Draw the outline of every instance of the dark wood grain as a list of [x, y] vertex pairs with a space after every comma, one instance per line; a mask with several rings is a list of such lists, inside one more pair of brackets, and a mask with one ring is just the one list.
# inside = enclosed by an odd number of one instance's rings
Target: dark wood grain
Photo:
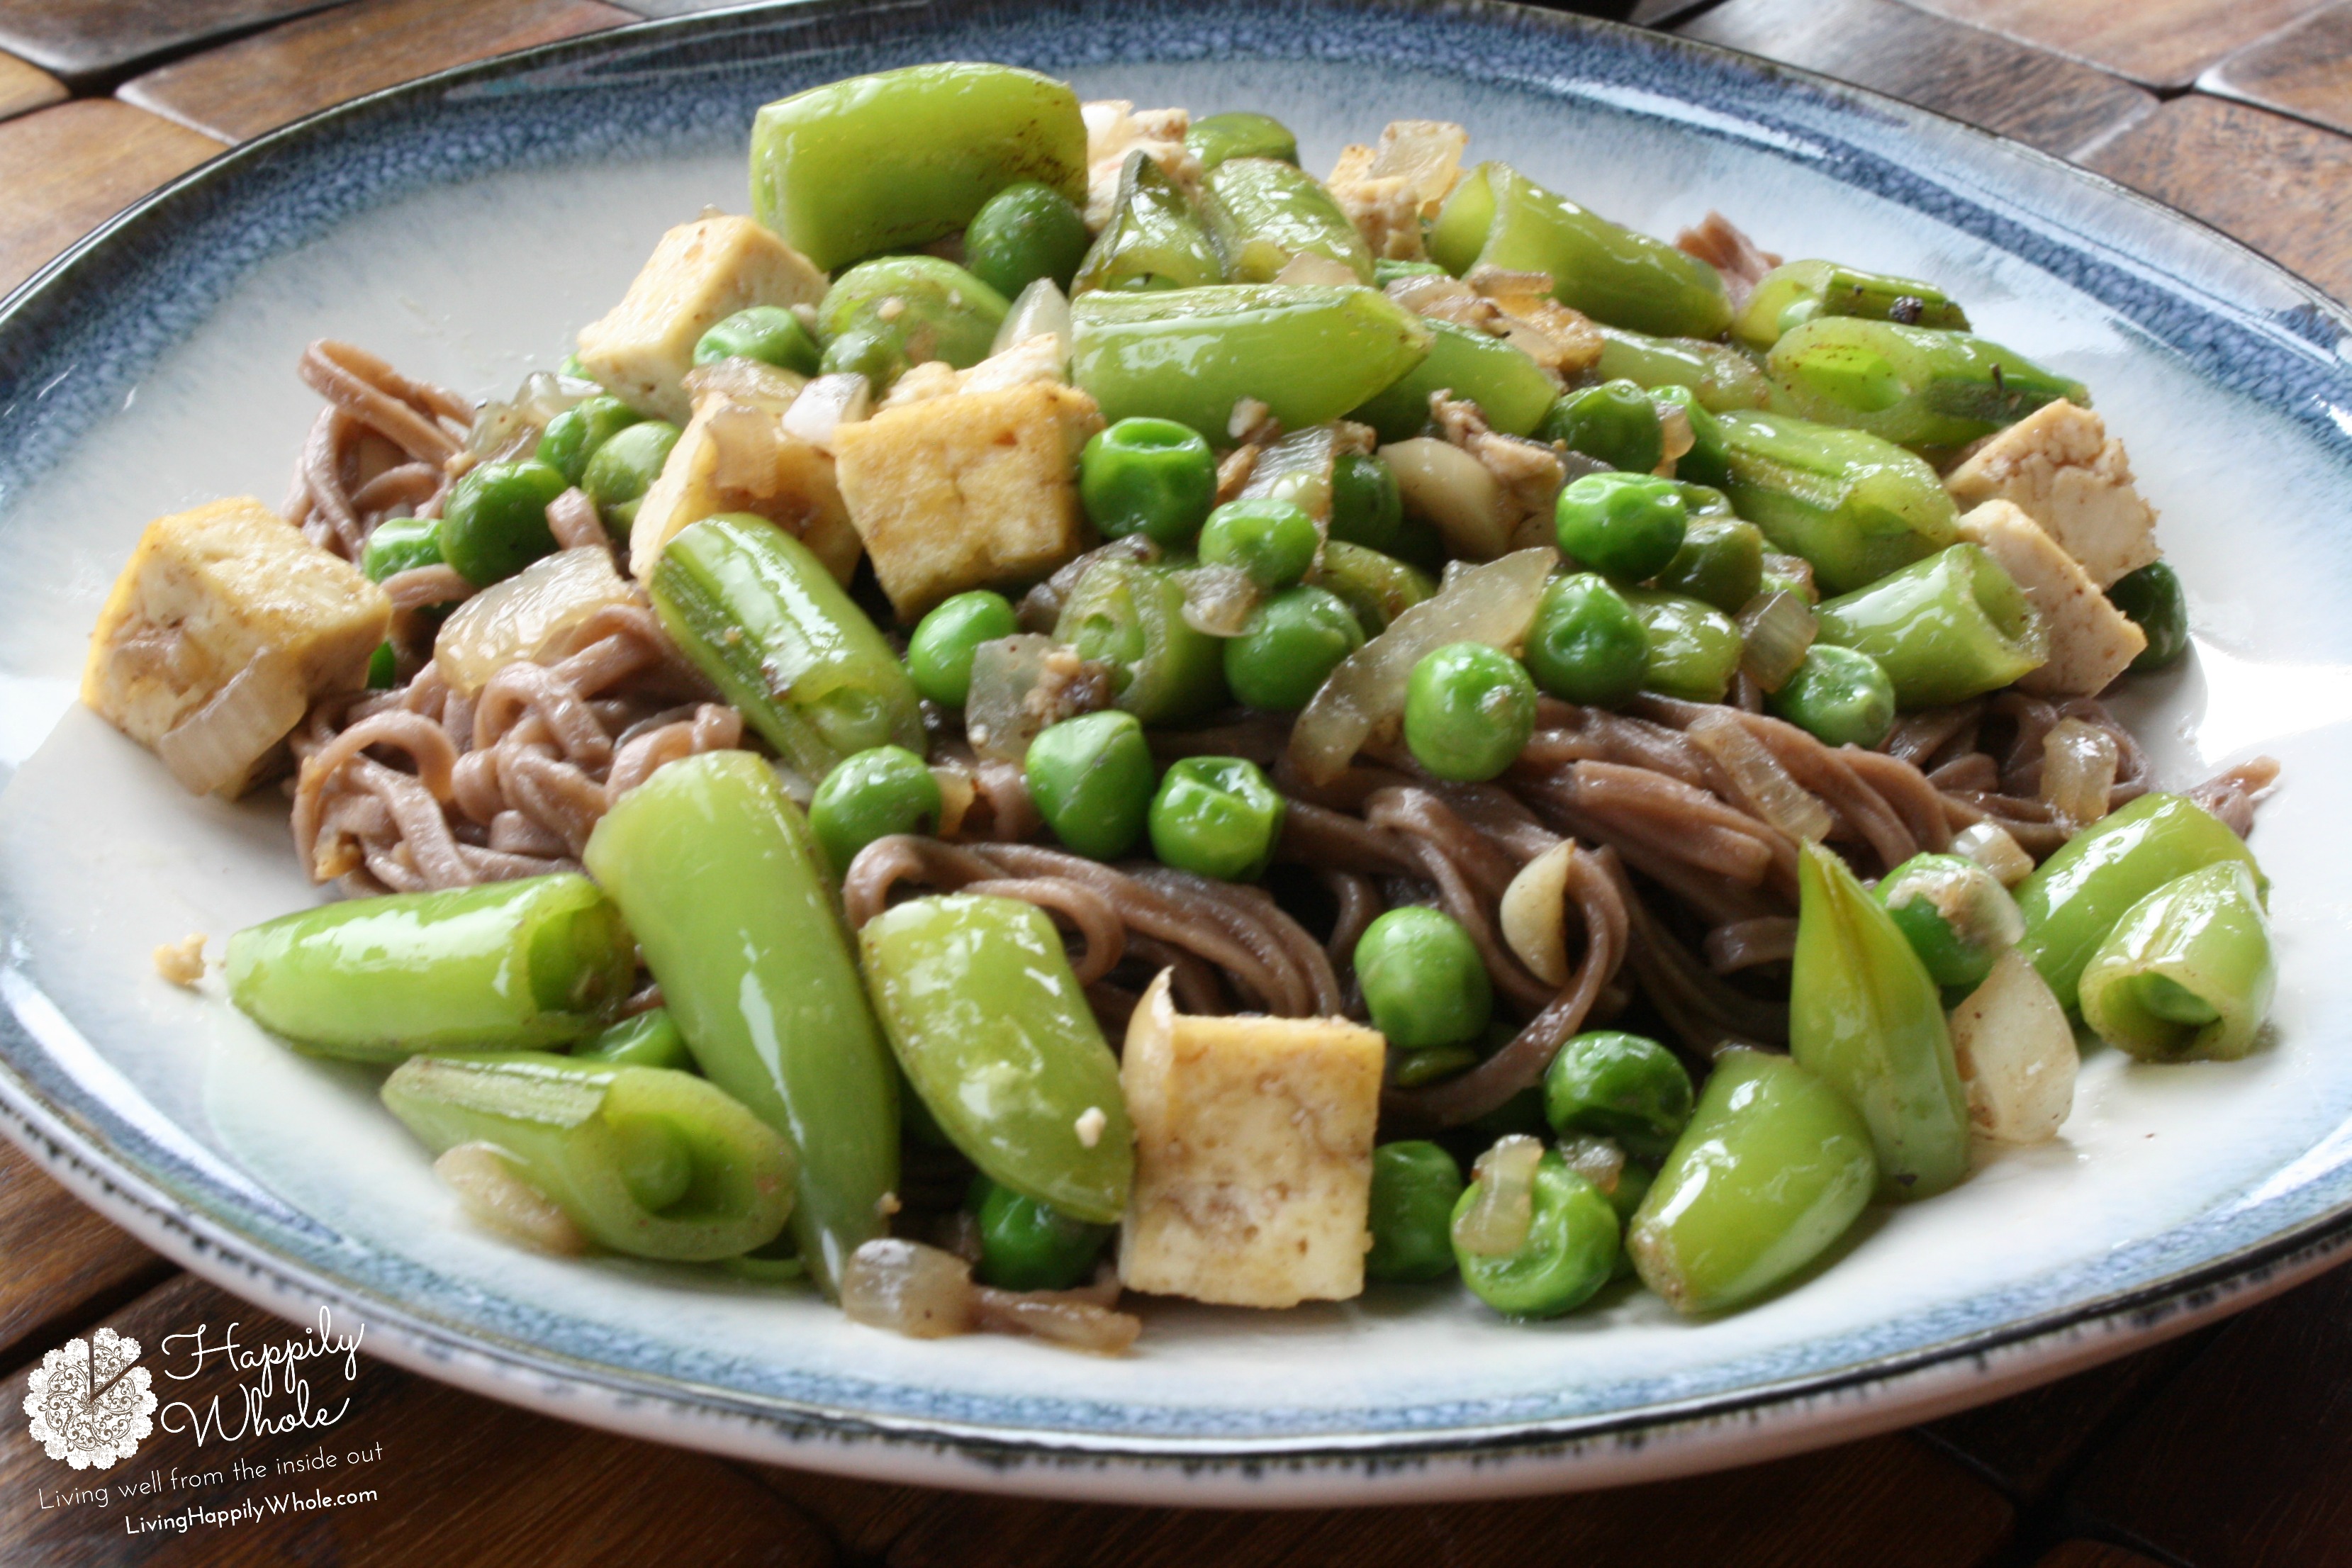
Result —
[[[326, 1428], [197, 1443], [190, 1433], [158, 1431], [110, 1471], [70, 1470], [12, 1430], [0, 1449], [0, 1559], [14, 1568], [57, 1568], [100, 1562], [127, 1568], [258, 1568], [290, 1563], [496, 1568], [560, 1564], [695, 1564], [698, 1568], [822, 1568], [835, 1558], [829, 1538], [800, 1510], [720, 1460], [590, 1431], [488, 1402], [362, 1357], [355, 1384], [331, 1361], [302, 1363], [320, 1413], [351, 1399], [349, 1411]], [[296, 1337], [298, 1330], [184, 1274], [108, 1320], [118, 1331], [138, 1339], [160, 1399], [241, 1412], [237, 1385], [259, 1381], [213, 1363], [189, 1377], [191, 1356], [164, 1339], [203, 1329], [217, 1343], [235, 1321], [247, 1349]], [[184, 1533], [127, 1531], [125, 1521], [172, 1514], [194, 1503], [216, 1510], [317, 1491], [337, 1496], [373, 1490], [376, 1499], [227, 1526], [195, 1524]], [[265, 1468], [317, 1450], [338, 1457], [331, 1470], [173, 1488], [170, 1478], [205, 1476], [238, 1460]], [[17, 1422], [27, 1370], [0, 1385], [0, 1407]], [[61, 1494], [111, 1482], [109, 1503], [55, 1506]], [[155, 1472], [166, 1479], [157, 1497], [123, 1498], [119, 1489]], [[264, 1408], [274, 1417], [296, 1408], [281, 1384]]]
[[2200, 89], [2289, 113], [2342, 131], [2352, 132], [2352, 4], [2341, 4], [2224, 59], [2199, 78]]
[[8, 118], [65, 100], [68, 93], [63, 83], [44, 70], [13, 56], [0, 52], [0, 119]]
[[41, 1340], [80, 1321], [84, 1316], [162, 1281], [172, 1271], [169, 1264], [87, 1207], [43, 1173], [15, 1145], [0, 1139], [0, 1368], [13, 1368], [27, 1354], [39, 1354]]
[[453, 66], [636, 20], [635, 15], [597, 0], [504, 0], [494, 6], [476, 0], [358, 0], [166, 66], [126, 82], [119, 91], [123, 100], [228, 142], [248, 138], [321, 108]]
[[919, 1487], [874, 1482], [777, 1467], [749, 1467], [752, 1472], [821, 1523], [845, 1552], [866, 1560], [879, 1559], [923, 1512], [943, 1504], [952, 1507], [957, 1495]]
[[336, 0], [0, 0], [0, 45], [79, 85], [113, 75], [142, 62], [194, 47], [331, 4]]
[[12, 288], [78, 237], [157, 185], [222, 151], [223, 143], [125, 104], [100, 100], [74, 101], [0, 122], [0, 292]]
[[2041, 1499], [2136, 1402], [2143, 1401], [2200, 1351], [2210, 1333], [2191, 1335], [1919, 1428], [1918, 1435], [1977, 1469], [2013, 1498], [2029, 1504]]
[[2110, 75], [1995, 34], [1913, 9], [1895, 0], [1728, 0], [1682, 26], [1682, 35], [1738, 48], [1874, 89], [2066, 156], [2154, 110], [2154, 95]]
[[2168, 1567], [2137, 1552], [2103, 1542], [2078, 1540], [2065, 1542], [2037, 1560], [2033, 1568], [2165, 1568]]
[[1906, 0], [1919, 8], [2003, 33], [2020, 41], [2081, 59], [2151, 87], [2186, 87], [2210, 64], [2330, 5], [2336, 0]]
[[2188, 211], [2264, 253], [2341, 299], [2352, 299], [2352, 139], [2257, 109], [2200, 95], [2175, 100], [2091, 153], [2089, 166]]

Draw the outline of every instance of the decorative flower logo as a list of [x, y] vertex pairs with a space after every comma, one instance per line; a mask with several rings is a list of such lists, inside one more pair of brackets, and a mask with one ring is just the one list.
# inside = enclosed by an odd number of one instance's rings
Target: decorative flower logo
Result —
[[23, 1407], [29, 1419], [29, 1433], [53, 1460], [63, 1460], [75, 1468], [106, 1468], [132, 1456], [140, 1441], [151, 1435], [158, 1397], [151, 1389], [151, 1373], [135, 1364], [142, 1351], [138, 1342], [101, 1327], [87, 1341], [77, 1338], [47, 1353], [41, 1366], [31, 1373]]

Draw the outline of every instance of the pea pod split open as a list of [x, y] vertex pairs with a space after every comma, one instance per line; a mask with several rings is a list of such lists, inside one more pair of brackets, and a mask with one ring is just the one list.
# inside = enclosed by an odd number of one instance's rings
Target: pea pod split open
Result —
[[2277, 967], [2265, 911], [2252, 872], [2243, 861], [2228, 859], [2189, 873], [2144, 898], [2125, 913], [2084, 971], [2079, 990], [2084, 1016], [2098, 1035], [2137, 1056], [2153, 1059], [2236, 1058], [2251, 1050], [2276, 988]]

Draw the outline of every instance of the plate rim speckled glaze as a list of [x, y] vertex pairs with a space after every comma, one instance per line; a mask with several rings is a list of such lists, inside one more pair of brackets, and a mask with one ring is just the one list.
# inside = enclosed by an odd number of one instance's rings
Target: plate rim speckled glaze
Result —
[[[324, 1301], [359, 1314], [386, 1360], [494, 1397], [593, 1426], [753, 1458], [895, 1480], [1128, 1501], [1295, 1505], [1479, 1496], [1612, 1484], [1769, 1458], [1928, 1418], [2074, 1369], [2251, 1304], [2336, 1262], [2352, 1237], [2352, 1199], [2125, 1289], [2088, 1289], [2061, 1309], [1729, 1393], [1590, 1417], [1304, 1436], [1122, 1436], [794, 1404], [464, 1331], [229, 1220], [241, 1198], [123, 1110], [125, 1086], [90, 1088], [104, 1067], [61, 1014], [12, 965], [0, 973], [0, 1126], [75, 1193], [177, 1263], [255, 1302], [299, 1318]], [[796, 34], [819, 46], [833, 26], [863, 40], [915, 37], [953, 20], [1067, 17], [1087, 7], [803, 0], [655, 20], [461, 68], [360, 99], [255, 139], [173, 183], [89, 235], [0, 303], [0, 409], [65, 388], [32, 439], [5, 459], [30, 468], [81, 430], [107, 378], [44, 380], [43, 350], [85, 299], [118, 281], [139, 246], [181, 243], [265, 187], [273, 158], [396, 113], [636, 58], [692, 61], [742, 39]], [[1408, 0], [1286, 0], [1253, 10], [1294, 19], [1381, 18], [1474, 47], [1509, 39], [1564, 39], [1697, 84], [1735, 76], [1759, 97], [1787, 92], [1815, 118], [1868, 127], [1880, 142], [1933, 139], [1943, 157], [1969, 161], [1987, 177], [2039, 168], [2108, 218], [2135, 212], [2149, 249], [2187, 233], [2214, 275], [2199, 282], [2121, 249], [2209, 310], [2315, 347], [2352, 337], [2352, 316], [2310, 286], [2192, 219], [2042, 153], [1864, 90], [1717, 47], [1589, 19], [1473, 0], [1413, 5]], [[323, 227], [346, 216], [330, 204], [306, 221]], [[163, 315], [164, 341], [190, 318]]]

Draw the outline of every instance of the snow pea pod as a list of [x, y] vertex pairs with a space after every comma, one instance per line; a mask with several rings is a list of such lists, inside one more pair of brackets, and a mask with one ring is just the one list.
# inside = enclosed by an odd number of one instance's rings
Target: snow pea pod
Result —
[[1818, 422], [1861, 429], [1906, 447], [1951, 449], [2012, 424], [2035, 409], [2061, 398], [2086, 405], [2090, 396], [2083, 384], [2055, 374], [2004, 346], [1969, 333], [1844, 317], [1823, 317], [1790, 331], [1773, 346], [1766, 365], [1776, 384], [1775, 406]]
[[1218, 284], [1225, 280], [1223, 267], [1201, 211], [1151, 156], [1139, 150], [1130, 153], [1122, 170], [1118, 192], [1111, 217], [1081, 262], [1072, 282], [1072, 298], [1094, 291], [1157, 291]]
[[2277, 967], [2267, 918], [2251, 870], [2242, 861], [2225, 860], [2176, 879], [2127, 910], [2083, 973], [2078, 992], [2084, 1019], [2100, 1037], [2143, 1059], [2236, 1059], [2251, 1050], [2276, 991]]
[[1431, 597], [1436, 590], [1427, 575], [1383, 552], [1335, 539], [1325, 541], [1321, 560], [1310, 578], [1314, 584], [1339, 597], [1358, 616], [1367, 637], [1377, 635], [1405, 610]]
[[1475, 403], [1492, 428], [1507, 435], [1527, 436], [1538, 430], [1558, 395], [1557, 386], [1530, 356], [1504, 340], [1451, 321], [1430, 320], [1426, 323], [1433, 335], [1427, 357], [1349, 416], [1351, 419], [1372, 426], [1383, 442], [1402, 441], [1419, 435], [1431, 419], [1430, 398], [1434, 392], [1446, 391], [1454, 398]]
[[1278, 121], [1260, 113], [1246, 111], [1227, 111], [1192, 121], [1182, 141], [1204, 171], [1213, 171], [1228, 159], [1245, 158], [1275, 159], [1295, 164], [1298, 161], [1296, 136]]
[[1088, 568], [1070, 594], [1056, 622], [1054, 638], [1073, 647], [1080, 657], [1113, 667], [1117, 706], [1148, 725], [1197, 716], [1224, 701], [1223, 647], [1219, 639], [1195, 628], [1183, 618], [1184, 590], [1172, 567], [1108, 557]]
[[911, 900], [872, 919], [858, 939], [874, 1004], [908, 1080], [950, 1141], [992, 1181], [1076, 1219], [1095, 1224], [1116, 1223], [1126, 1207], [1133, 1173], [1132, 1135], [1114, 1058], [1071, 968], [1060, 935], [1045, 913], [1023, 900], [990, 896], [954, 895]]
[[656, 1007], [621, 1020], [574, 1049], [572, 1056], [577, 1060], [593, 1060], [616, 1065], [693, 1070], [692, 1054], [667, 1007]]
[[711, 752], [670, 763], [615, 803], [592, 834], [583, 860], [622, 909], [702, 1074], [786, 1138], [799, 1158], [793, 1228], [800, 1254], [828, 1294], [855, 1247], [887, 1230], [882, 1203], [898, 1184], [898, 1117], [897, 1079], [871, 1009], [812, 831], [767, 763], [748, 752]]
[[1955, 702], [2009, 685], [2043, 662], [2050, 647], [2047, 625], [2007, 572], [1979, 546], [1961, 542], [1817, 607], [1820, 641], [1861, 651], [1878, 662], [1893, 684], [1899, 707], [1906, 710]]
[[1874, 436], [1769, 412], [1718, 412], [1726, 472], [1719, 485], [1739, 515], [1759, 525], [1774, 549], [1801, 557], [1812, 565], [1823, 589], [1833, 594], [1857, 589], [1956, 542], [1958, 511], [1933, 468], [1916, 456]]
[[1676, 594], [1622, 587], [1619, 594], [1641, 624], [1648, 644], [1641, 685], [1649, 689], [1688, 701], [1715, 702], [1722, 700], [1738, 667], [1743, 645], [1737, 623], [1702, 601]]
[[[1770, 382], [1754, 359], [1734, 347], [1701, 339], [1661, 337], [1601, 324], [1602, 350], [1593, 372], [1604, 380], [1625, 379], [1652, 391], [1678, 386], [1688, 390], [1701, 408], [1716, 413], [1765, 408], [1770, 398]], [[1705, 474], [1692, 473], [1684, 476], [1714, 484]]]
[[1270, 281], [1299, 254], [1316, 254], [1344, 266], [1367, 285], [1373, 279], [1373, 260], [1360, 233], [1320, 183], [1290, 162], [1261, 156], [1237, 156], [1221, 161], [1204, 175], [1202, 209], [1227, 279], [1239, 283]]
[[1730, 331], [1735, 341], [1759, 353], [1769, 350], [1786, 333], [1818, 318], [1854, 318], [1927, 328], [1967, 331], [1970, 325], [1962, 308], [1937, 286], [1918, 279], [1866, 271], [1816, 258], [1786, 262], [1759, 279], [1732, 321]]

